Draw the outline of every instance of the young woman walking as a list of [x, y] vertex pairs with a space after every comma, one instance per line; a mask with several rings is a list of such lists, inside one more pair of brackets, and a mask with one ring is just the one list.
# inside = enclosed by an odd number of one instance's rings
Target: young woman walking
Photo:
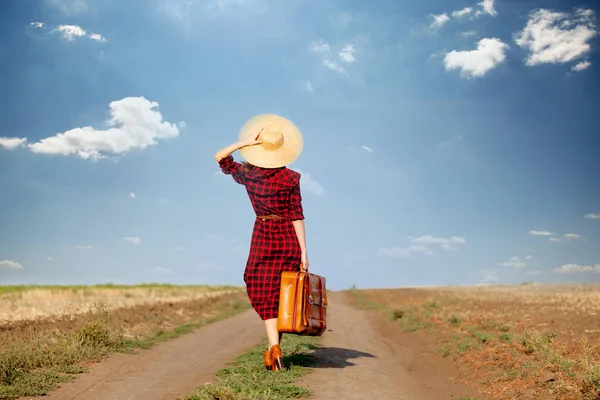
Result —
[[[278, 315], [281, 275], [285, 271], [307, 270], [309, 265], [306, 246], [304, 219], [300, 186], [300, 174], [285, 167], [300, 156], [303, 146], [302, 134], [291, 121], [273, 114], [263, 114], [248, 120], [240, 130], [239, 141], [224, 148], [216, 153], [215, 158], [224, 174], [231, 175], [235, 182], [244, 185], [256, 215], [249, 254], [244, 273], [244, 278], [248, 295], [253, 308], [264, 322], [269, 346], [264, 355], [264, 365], [269, 370], [280, 370], [284, 368], [283, 355], [280, 347], [281, 335], [278, 331]], [[238, 149], [246, 163], [235, 162], [231, 154]]]

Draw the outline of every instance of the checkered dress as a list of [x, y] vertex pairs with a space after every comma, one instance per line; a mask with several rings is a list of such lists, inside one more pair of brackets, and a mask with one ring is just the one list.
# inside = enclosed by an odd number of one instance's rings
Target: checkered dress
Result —
[[263, 220], [257, 218], [254, 225], [249, 254], [244, 275], [248, 296], [254, 309], [263, 320], [278, 317], [281, 272], [299, 270], [301, 259], [301, 249], [291, 221], [304, 219], [300, 186], [300, 174], [285, 167], [272, 169], [265, 169], [247, 164], [240, 164], [230, 155], [219, 162], [222, 172], [232, 176], [235, 181], [245, 187], [256, 215], [261, 216], [276, 214], [287, 219], [281, 220]]

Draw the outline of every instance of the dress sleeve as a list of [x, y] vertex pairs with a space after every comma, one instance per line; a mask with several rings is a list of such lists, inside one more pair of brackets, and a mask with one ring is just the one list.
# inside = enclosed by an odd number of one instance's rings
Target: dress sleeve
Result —
[[302, 220], [304, 219], [301, 194], [300, 187], [300, 181], [292, 188], [291, 192], [290, 201], [289, 216], [292, 221], [297, 220]]
[[245, 175], [241, 167], [242, 165], [234, 160], [232, 155], [223, 158], [219, 161], [219, 165], [223, 173], [227, 175], [231, 175], [236, 182], [240, 184], [245, 184]]

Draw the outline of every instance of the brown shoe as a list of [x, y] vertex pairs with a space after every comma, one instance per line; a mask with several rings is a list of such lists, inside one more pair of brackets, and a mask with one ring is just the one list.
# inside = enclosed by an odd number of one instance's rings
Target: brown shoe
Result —
[[271, 370], [273, 369], [273, 362], [272, 358], [271, 351], [265, 351], [263, 355], [265, 368], [270, 371]]
[[279, 370], [283, 370], [285, 367], [283, 361], [283, 355], [279, 345], [273, 345], [270, 350], [272, 362], [272, 370], [276, 371]]

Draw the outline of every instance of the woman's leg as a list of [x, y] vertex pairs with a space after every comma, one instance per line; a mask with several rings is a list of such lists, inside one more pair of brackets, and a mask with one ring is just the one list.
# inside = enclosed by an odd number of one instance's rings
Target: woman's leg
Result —
[[265, 324], [266, 330], [269, 347], [270, 348], [275, 345], [280, 345], [280, 334], [278, 331], [278, 318], [273, 318], [271, 319], [264, 320]]

